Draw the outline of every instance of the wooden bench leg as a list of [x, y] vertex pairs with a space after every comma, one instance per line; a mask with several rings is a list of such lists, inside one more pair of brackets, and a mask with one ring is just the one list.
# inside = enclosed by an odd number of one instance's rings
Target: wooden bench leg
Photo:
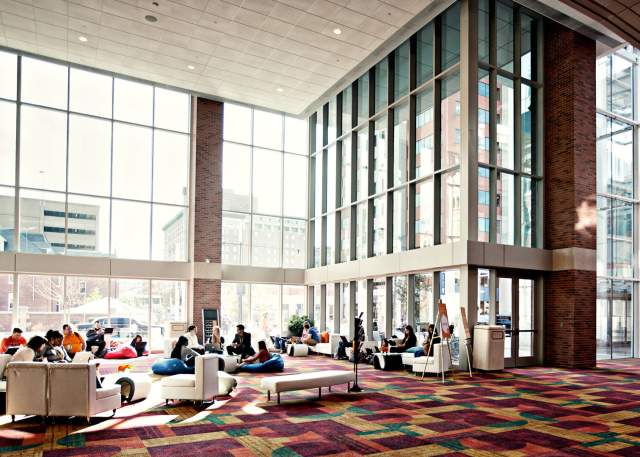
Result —
[[270, 391], [268, 389], [267, 393], [268, 401], [272, 400], [271, 399], [270, 395]]
[[319, 392], [319, 400], [321, 400], [321, 393], [322, 395], [321, 387], [318, 388]]
[[347, 392], [350, 392], [351, 385], [349, 381], [347, 384]]
[[280, 404], [280, 394], [278, 391], [277, 396], [277, 404]]
[[331, 392], [331, 386], [328, 387], [329, 392]]

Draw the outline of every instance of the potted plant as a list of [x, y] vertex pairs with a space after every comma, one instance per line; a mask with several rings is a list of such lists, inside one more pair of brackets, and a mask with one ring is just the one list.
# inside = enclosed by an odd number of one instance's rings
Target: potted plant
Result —
[[305, 321], [309, 321], [310, 325], [314, 327], [314, 321], [307, 316], [299, 316], [295, 315], [290, 318], [288, 325], [288, 328], [291, 336], [297, 336], [297, 337], [301, 336], [303, 330], [303, 326]]

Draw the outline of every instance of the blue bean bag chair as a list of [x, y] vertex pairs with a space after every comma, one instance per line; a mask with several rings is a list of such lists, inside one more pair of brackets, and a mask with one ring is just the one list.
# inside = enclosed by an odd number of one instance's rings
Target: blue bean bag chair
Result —
[[262, 363], [258, 363], [248, 364], [241, 367], [240, 366], [240, 370], [248, 372], [257, 373], [280, 372], [284, 370], [284, 361], [280, 355], [275, 352], [268, 361]]
[[151, 367], [153, 374], [162, 375], [189, 374], [195, 373], [195, 367], [188, 367], [182, 360], [171, 358], [158, 359]]

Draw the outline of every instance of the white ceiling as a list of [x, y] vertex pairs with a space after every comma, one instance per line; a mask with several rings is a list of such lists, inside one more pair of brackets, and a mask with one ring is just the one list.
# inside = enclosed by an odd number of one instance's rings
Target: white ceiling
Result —
[[[228, 99], [290, 113], [299, 114], [399, 29], [430, 4], [432, 0], [155, 0], [159, 5], [152, 5], [153, 0], [0, 0], [0, 45]], [[150, 23], [143, 18], [151, 14], [158, 18], [158, 22]], [[341, 35], [333, 34], [335, 27], [343, 30]], [[79, 35], [88, 38], [87, 42], [79, 42]]]

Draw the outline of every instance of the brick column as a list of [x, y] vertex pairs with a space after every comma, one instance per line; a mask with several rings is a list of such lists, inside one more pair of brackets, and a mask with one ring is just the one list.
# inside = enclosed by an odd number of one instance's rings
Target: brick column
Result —
[[[595, 86], [595, 41], [551, 21], [545, 23], [544, 50], [544, 192], [544, 225], [545, 249], [586, 250], [595, 257], [596, 241], [596, 205]], [[594, 367], [596, 359], [596, 276], [595, 261], [593, 267], [549, 272], [545, 278], [544, 291], [544, 358], [547, 365], [566, 367]]]
[[[211, 263], [221, 263], [222, 197], [222, 142], [223, 104], [219, 102], [197, 98], [196, 139], [195, 205], [194, 212], [194, 262], [205, 262], [208, 258]], [[203, 279], [194, 279], [193, 296], [193, 323], [198, 327], [198, 331], [201, 337], [202, 325], [202, 308], [220, 308], [220, 293], [221, 285], [219, 280]]]

